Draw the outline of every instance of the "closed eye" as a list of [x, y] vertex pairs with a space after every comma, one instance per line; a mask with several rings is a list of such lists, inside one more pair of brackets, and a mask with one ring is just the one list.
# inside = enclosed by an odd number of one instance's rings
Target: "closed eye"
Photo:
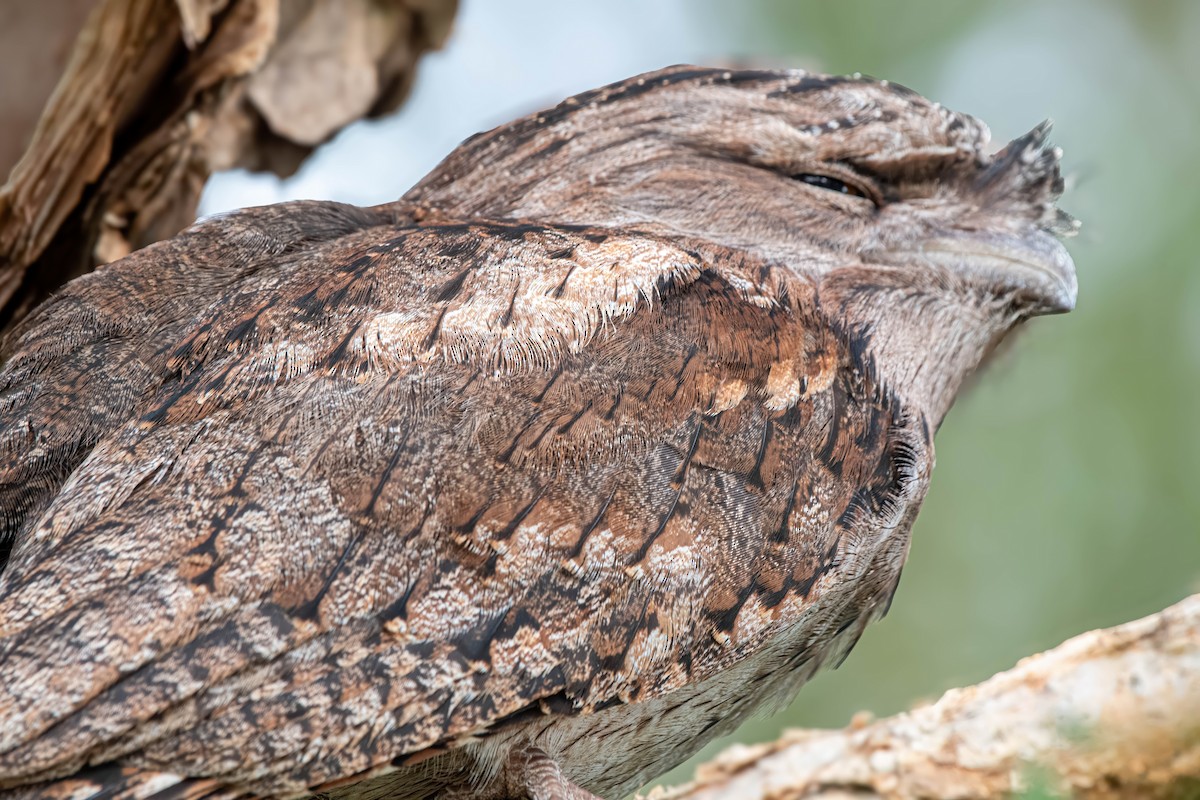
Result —
[[811, 173], [803, 173], [792, 176], [793, 178], [809, 185], [843, 194], [871, 199], [866, 192], [851, 184], [837, 178], [826, 175]]

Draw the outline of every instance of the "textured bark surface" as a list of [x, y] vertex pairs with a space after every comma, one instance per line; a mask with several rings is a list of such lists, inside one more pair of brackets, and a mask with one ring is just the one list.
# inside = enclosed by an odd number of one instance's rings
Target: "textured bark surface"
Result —
[[[12, 169], [0, 192], [0, 331], [5, 330], [65, 281], [138, 248], [175, 234], [193, 220], [203, 184], [214, 170], [238, 167], [290, 174], [313, 149], [350, 122], [394, 110], [407, 94], [419, 56], [445, 41], [457, 0], [118, 0], [87, 2], [53, 0], [35, 5], [18, 3], [3, 11], [5, 86], [17, 87], [0, 136], [0, 169]], [[59, 70], [62, 74], [51, 94], [48, 90]]]
[[915, 798], [955, 798], [970, 800], [1006, 797], [1025, 788], [1032, 777], [1042, 776], [1052, 789], [1076, 798], [1192, 798], [1200, 796], [1200, 595], [1195, 595], [1157, 614], [1124, 625], [1082, 634], [1047, 652], [1024, 659], [1012, 669], [975, 686], [952, 690], [932, 705], [886, 719], [841, 730], [794, 730], [770, 745], [731, 748], [698, 771], [695, 782], [671, 791], [652, 793], [657, 800], [711, 800], [723, 799], [896, 800]]

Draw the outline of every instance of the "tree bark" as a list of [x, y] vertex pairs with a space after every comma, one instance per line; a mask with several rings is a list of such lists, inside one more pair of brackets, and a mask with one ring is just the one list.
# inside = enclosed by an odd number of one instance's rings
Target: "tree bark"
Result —
[[657, 800], [787, 800], [916, 800], [988, 800], [1013, 796], [1040, 782], [1050, 791], [1077, 798], [1200, 798], [1200, 595], [1195, 595], [1157, 614], [1113, 628], [1082, 634], [1047, 652], [1024, 659], [1013, 668], [975, 686], [951, 690], [933, 704], [880, 721], [856, 723], [843, 730], [805, 730], [790, 732], [773, 744], [733, 747], [699, 769], [692, 784], [651, 794]]
[[[312, 150], [350, 122], [395, 110], [409, 91], [419, 56], [445, 41], [458, 0], [173, 0], [41, 0], [36, 4], [15, 3], [0, 14], [0, 46], [5, 88], [13, 98], [0, 133], [0, 171], [13, 167], [0, 191], [0, 334], [60, 285], [92, 268], [175, 233], [193, 221], [202, 188], [212, 171], [236, 167], [290, 174]], [[63, 70], [49, 98], [47, 70]], [[31, 131], [31, 122], [42, 102], [44, 107]], [[14, 166], [11, 155], [24, 151]]]

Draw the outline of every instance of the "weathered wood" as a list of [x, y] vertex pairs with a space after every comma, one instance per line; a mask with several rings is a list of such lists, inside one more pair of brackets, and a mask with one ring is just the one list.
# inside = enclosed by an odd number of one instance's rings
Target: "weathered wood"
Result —
[[[393, 110], [406, 96], [420, 55], [445, 41], [457, 0], [348, 0], [104, 0], [95, 4], [75, 43], [60, 80], [49, 98], [24, 153], [0, 191], [0, 331], [10, 326], [57, 286], [95, 266], [178, 232], [192, 221], [203, 185], [213, 171], [237, 166], [289, 174], [317, 146], [352, 121]], [[57, 1], [41, 15], [28, 12], [10, 17], [7, 37], [48, 36], [44, 15], [61, 11]], [[64, 29], [78, 27], [79, 4], [61, 18]], [[37, 102], [35, 85], [26, 104]], [[19, 59], [19, 50], [3, 57]]]

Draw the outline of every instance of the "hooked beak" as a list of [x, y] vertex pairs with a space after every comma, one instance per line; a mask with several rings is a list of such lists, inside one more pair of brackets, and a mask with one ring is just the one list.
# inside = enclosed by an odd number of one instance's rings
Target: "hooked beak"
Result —
[[1076, 305], [1078, 286], [1073, 261], [1064, 246], [1053, 236], [1036, 228], [1022, 235], [984, 231], [941, 234], [924, 242], [908, 254], [918, 260], [949, 270], [966, 278], [974, 285], [990, 287], [998, 296], [1011, 296], [1029, 316], [1070, 312]]
[[1063, 152], [1049, 143], [1050, 121], [1045, 121], [1011, 142], [993, 157], [974, 183], [981, 207], [991, 209], [997, 218], [1025, 219], [1033, 223], [1019, 228], [997, 224], [995, 229], [953, 229], [941, 231], [916, 246], [912, 255], [965, 277], [974, 286], [1015, 301], [1020, 311], [1028, 315], [1062, 313], [1074, 309], [1077, 297], [1077, 280], [1074, 265], [1065, 248], [1053, 234], [1073, 235], [1079, 224], [1054, 206], [1064, 187], [1058, 166]]

